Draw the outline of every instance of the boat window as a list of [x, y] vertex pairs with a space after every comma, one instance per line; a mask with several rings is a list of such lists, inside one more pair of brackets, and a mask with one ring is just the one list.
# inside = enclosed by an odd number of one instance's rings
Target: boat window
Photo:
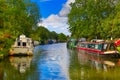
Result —
[[20, 42], [19, 41], [17, 45], [20, 46]]
[[109, 44], [104, 44], [103, 46], [103, 50], [106, 50], [108, 45]]
[[87, 47], [90, 48], [90, 44], [89, 43]]
[[26, 42], [23, 42], [23, 46], [26, 46]]
[[95, 44], [95, 49], [101, 50], [102, 48], [102, 44]]
[[85, 47], [86, 45], [83, 43], [80, 44], [81, 47]]
[[111, 44], [109, 48], [109, 50], [115, 50], [115, 46]]
[[88, 44], [88, 48], [93, 48], [94, 49], [95, 48], [95, 44]]

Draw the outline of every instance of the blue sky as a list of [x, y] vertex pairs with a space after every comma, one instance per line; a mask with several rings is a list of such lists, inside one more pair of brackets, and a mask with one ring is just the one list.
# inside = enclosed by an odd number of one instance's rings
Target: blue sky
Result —
[[71, 35], [70, 34], [67, 29], [68, 28], [67, 19], [68, 21], [67, 15], [70, 11], [70, 7], [69, 5], [70, 3], [76, 1], [74, 0], [33, 0], [31, 1], [37, 2], [38, 6], [39, 5], [41, 17], [42, 17], [41, 20], [42, 18], [42, 23], [39, 23], [40, 27], [41, 25], [47, 28], [48, 30], [57, 32], [58, 33], [63, 33], [67, 35]]
[[63, 4], [68, 0], [51, 0], [53, 1], [41, 2], [39, 4], [42, 16], [43, 17], [45, 18], [49, 16], [50, 15], [52, 14], [50, 13], [54, 14], [58, 14], [59, 12], [62, 8], [62, 4]]

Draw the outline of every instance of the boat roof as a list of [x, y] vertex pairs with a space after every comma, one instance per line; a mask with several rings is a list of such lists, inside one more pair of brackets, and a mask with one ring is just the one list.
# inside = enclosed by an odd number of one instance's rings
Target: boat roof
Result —
[[101, 39], [92, 39], [91, 42], [105, 42], [105, 40]]
[[105, 44], [115, 43], [113, 42], [82, 42], [80, 43], [91, 44], [100, 44], [107, 43]]

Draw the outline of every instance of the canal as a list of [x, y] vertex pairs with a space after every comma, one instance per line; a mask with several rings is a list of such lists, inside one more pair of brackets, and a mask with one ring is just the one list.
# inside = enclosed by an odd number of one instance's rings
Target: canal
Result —
[[66, 43], [60, 43], [56, 44], [52, 44], [36, 46], [34, 51], [34, 55], [32, 56], [24, 56], [20, 57], [20, 56], [15, 57], [11, 56], [3, 60], [0, 60], [0, 80], [119, 80], [120, 78], [120, 59], [119, 57], [115, 58], [111, 57], [110, 59], [108, 56], [104, 57], [98, 57], [90, 54], [82, 53], [76, 50], [71, 50], [66, 48]]

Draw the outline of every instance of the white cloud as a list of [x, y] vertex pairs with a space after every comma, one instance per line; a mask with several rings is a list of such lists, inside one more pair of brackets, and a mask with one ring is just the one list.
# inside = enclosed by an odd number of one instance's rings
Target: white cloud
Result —
[[42, 25], [44, 25], [46, 27], [61, 28], [63, 27], [66, 26], [67, 21], [67, 17], [60, 17], [59, 15], [55, 15], [53, 14], [48, 17], [49, 18], [43, 19], [43, 21]]
[[76, 2], [75, 1], [75, 0], [68, 0], [64, 5], [63, 3], [63, 7], [59, 13], [60, 16], [67, 16], [68, 12], [69, 14], [70, 8], [71, 10], [70, 3]]
[[69, 13], [70, 9], [70, 4], [69, 6], [70, 3], [76, 1], [74, 0], [68, 0], [64, 5], [63, 3], [63, 7], [59, 13], [59, 14], [56, 15], [52, 14], [47, 18], [43, 18], [42, 21], [43, 22], [38, 24], [44, 26], [47, 28], [51, 31], [54, 31], [58, 33], [63, 33], [67, 35], [71, 35], [70, 34], [67, 29], [68, 28], [67, 19], [68, 21], [67, 14]]

